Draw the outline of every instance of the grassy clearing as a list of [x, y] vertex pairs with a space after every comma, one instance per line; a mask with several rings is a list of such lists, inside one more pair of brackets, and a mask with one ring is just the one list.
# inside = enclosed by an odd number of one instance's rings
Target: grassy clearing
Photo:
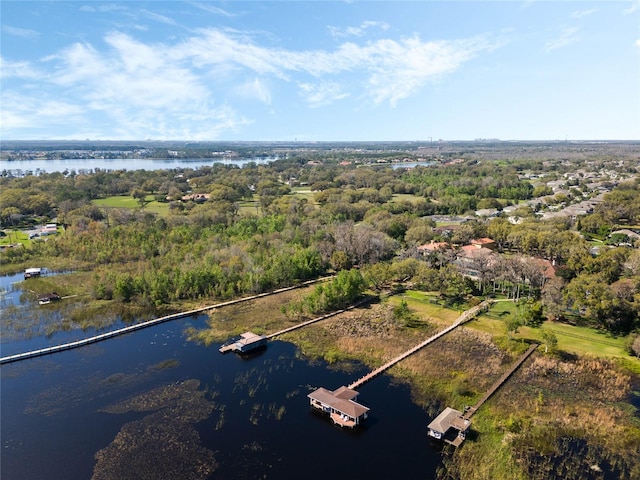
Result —
[[[587, 326], [582, 326], [546, 321], [541, 328], [520, 327], [518, 333], [513, 335], [514, 340], [542, 342], [542, 336], [543, 330], [552, 331], [558, 339], [557, 349], [574, 355], [588, 355], [607, 358], [621, 358], [630, 360], [633, 364], [635, 360], [630, 357], [625, 350], [626, 337], [616, 337], [604, 332], [596, 330]], [[494, 304], [489, 312], [470, 322], [467, 326], [497, 336], [504, 336], [506, 332], [505, 320], [517, 314], [518, 305], [512, 302], [499, 302]]]
[[27, 246], [32, 242], [29, 238], [27, 233], [19, 230], [5, 230], [6, 236], [0, 237], [0, 245], [4, 246], [9, 245], [14, 245], [20, 243], [25, 246]]
[[404, 297], [408, 307], [418, 315], [426, 319], [430, 319], [438, 323], [445, 323], [449, 324], [456, 320], [463, 310], [463, 309], [458, 310], [449, 308], [441, 304], [438, 294], [431, 292], [425, 292], [409, 290], [398, 296], [390, 297], [389, 302], [393, 305], [399, 305]]
[[411, 194], [394, 194], [392, 197], [391, 202], [399, 203], [402, 202], [406, 201], [412, 203], [416, 203], [420, 201], [426, 199], [422, 196], [418, 196]]
[[317, 192], [309, 190], [309, 187], [295, 187], [291, 189], [291, 194], [299, 198], [306, 198], [311, 205], [316, 204], [315, 200], [315, 196]]
[[[113, 196], [95, 200], [92, 202], [95, 206], [117, 208], [140, 209], [140, 205], [138, 201], [132, 197], [127, 195], [121, 195], [117, 196]], [[169, 212], [169, 204], [158, 202], [155, 200], [153, 195], [147, 195], [145, 204], [142, 208], [146, 211], [162, 216], [168, 216]]]

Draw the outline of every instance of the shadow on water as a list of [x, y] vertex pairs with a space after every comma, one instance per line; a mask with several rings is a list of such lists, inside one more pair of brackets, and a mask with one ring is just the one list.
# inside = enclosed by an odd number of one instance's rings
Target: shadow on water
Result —
[[364, 427], [350, 431], [333, 425], [329, 418], [317, 414], [310, 406], [306, 395], [321, 385], [334, 390], [366, 372], [362, 365], [343, 370], [329, 367], [324, 362], [301, 359], [294, 345], [278, 341], [270, 342], [267, 348], [249, 355], [219, 354], [217, 344], [207, 347], [188, 341], [183, 332], [189, 326], [204, 328], [206, 315], [161, 325], [84, 348], [1, 367], [2, 479], [75, 479], [128, 478], [138, 474], [143, 478], [166, 478], [169, 472], [181, 472], [178, 478], [252, 479], [257, 478], [291, 479], [308, 478], [432, 478], [442, 459], [438, 450], [431, 449], [424, 430], [430, 416], [412, 402], [408, 386], [393, 383], [384, 375], [361, 387], [359, 401], [372, 409]]

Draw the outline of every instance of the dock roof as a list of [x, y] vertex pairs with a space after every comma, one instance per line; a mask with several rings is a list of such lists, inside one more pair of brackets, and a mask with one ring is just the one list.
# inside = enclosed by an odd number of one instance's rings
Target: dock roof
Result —
[[464, 418], [462, 412], [451, 408], [447, 407], [428, 425], [428, 429], [444, 434], [452, 427], [463, 432], [469, 428], [470, 424], [470, 420]]
[[357, 396], [357, 392], [346, 387], [341, 387], [334, 392], [321, 387], [308, 395], [308, 398], [315, 400], [351, 417], [356, 418], [360, 417], [371, 409], [352, 400]]

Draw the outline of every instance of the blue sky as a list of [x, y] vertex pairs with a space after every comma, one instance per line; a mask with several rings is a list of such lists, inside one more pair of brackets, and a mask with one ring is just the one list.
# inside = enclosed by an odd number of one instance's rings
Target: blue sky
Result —
[[217, 2], [202, 0], [174, 2], [150, 1], [1, 1], [0, 61], [0, 139], [228, 140], [301, 141], [359, 140], [472, 140], [478, 138], [499, 138], [503, 140], [547, 140], [640, 139], [640, 1], [478, 1], [235, 1]]

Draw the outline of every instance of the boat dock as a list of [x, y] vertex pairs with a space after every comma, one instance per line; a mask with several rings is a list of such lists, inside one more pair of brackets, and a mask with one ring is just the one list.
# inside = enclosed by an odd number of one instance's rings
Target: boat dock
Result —
[[516, 362], [499, 378], [478, 402], [472, 407], [467, 408], [464, 413], [449, 407], [445, 408], [427, 427], [427, 434], [436, 439], [441, 440], [456, 447], [460, 446], [465, 439], [471, 424], [471, 418], [477, 411], [510, 377], [538, 347], [538, 344], [532, 344], [526, 352], [520, 356]]
[[361, 386], [411, 355], [468, 321], [487, 309], [491, 304], [493, 300], [486, 300], [478, 305], [464, 312], [453, 324], [412, 348], [352, 383], [346, 387], [341, 387], [333, 392], [321, 387], [308, 395], [312, 407], [329, 414], [334, 424], [353, 428], [363, 420], [367, 418], [369, 408], [355, 402], [358, 394], [355, 389]]
[[246, 332], [241, 334], [239, 338], [234, 339], [222, 345], [218, 350], [222, 353], [232, 352], [243, 353], [248, 353], [265, 346], [267, 341], [265, 336], [255, 334], [252, 332]]
[[219, 350], [223, 354], [231, 351], [239, 353], [246, 353], [250, 351], [266, 345], [267, 340], [271, 339], [278, 336], [304, 327], [309, 325], [332, 317], [348, 311], [370, 302], [371, 298], [367, 298], [348, 307], [328, 313], [312, 319], [286, 328], [267, 335], [258, 335], [251, 332], [246, 332], [235, 338], [230, 340], [221, 346]]

